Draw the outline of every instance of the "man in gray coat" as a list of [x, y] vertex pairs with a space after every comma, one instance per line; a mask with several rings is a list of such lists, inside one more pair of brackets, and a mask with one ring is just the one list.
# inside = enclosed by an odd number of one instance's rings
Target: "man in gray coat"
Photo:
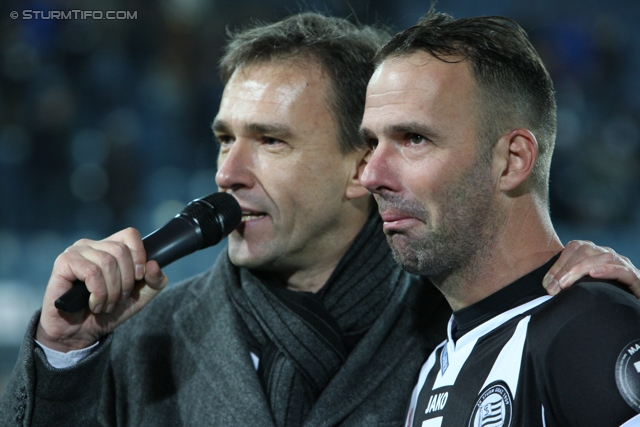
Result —
[[[213, 130], [220, 144], [217, 185], [238, 199], [244, 213], [241, 225], [229, 236], [228, 248], [210, 270], [162, 292], [168, 281], [154, 261], [148, 261], [138, 232], [128, 228], [102, 241], [80, 240], [57, 258], [41, 309], [29, 326], [14, 373], [0, 404], [0, 425], [95, 425], [336, 426], [402, 426], [413, 383], [424, 359], [444, 337], [445, 324], [450, 312], [438, 291], [421, 278], [403, 271], [393, 262], [372, 197], [359, 182], [369, 151], [357, 134], [363, 109], [366, 84], [373, 70], [371, 59], [387, 35], [381, 31], [314, 14], [300, 14], [274, 24], [244, 31], [232, 37], [220, 66], [225, 89]], [[548, 278], [581, 275], [602, 263], [606, 273], [638, 286], [637, 272], [623, 259], [590, 244], [575, 243]], [[92, 293], [87, 312], [72, 315], [55, 309], [53, 302], [80, 278]]]

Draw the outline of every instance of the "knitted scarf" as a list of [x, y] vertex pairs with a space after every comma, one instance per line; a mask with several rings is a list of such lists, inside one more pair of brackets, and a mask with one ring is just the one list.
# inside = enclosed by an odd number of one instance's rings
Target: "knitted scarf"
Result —
[[233, 266], [227, 258], [225, 285], [231, 300], [246, 326], [248, 343], [260, 358], [258, 371], [277, 427], [300, 426], [326, 386], [345, 361], [349, 353], [384, 310], [398, 281], [399, 269], [395, 268], [377, 212], [373, 212], [369, 219], [321, 290], [315, 294], [288, 290], [254, 272]]

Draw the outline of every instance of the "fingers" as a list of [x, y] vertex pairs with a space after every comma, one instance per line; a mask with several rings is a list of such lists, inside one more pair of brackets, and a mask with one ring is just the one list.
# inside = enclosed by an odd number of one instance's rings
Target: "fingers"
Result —
[[145, 278], [145, 271], [146, 253], [139, 233], [134, 229], [130, 228], [117, 233], [102, 241], [83, 239], [77, 242], [63, 253], [56, 262], [53, 272], [71, 282], [77, 279], [84, 281], [91, 294], [89, 301], [89, 308], [94, 313], [111, 313], [118, 301], [126, 298], [132, 290], [137, 280]]
[[133, 228], [127, 228], [105, 239], [109, 241], [116, 241], [124, 243], [130, 252], [130, 255], [134, 265], [134, 276], [135, 280], [142, 280], [145, 275], [146, 253], [142, 239], [138, 231]]
[[147, 264], [146, 274], [144, 278], [144, 286], [141, 287], [135, 304], [136, 306], [136, 310], [140, 310], [150, 301], [158, 295], [158, 293], [164, 289], [168, 282], [168, 278], [164, 274], [158, 265], [156, 261], [149, 261]]
[[570, 286], [577, 280], [583, 277], [588, 276], [601, 279], [616, 280], [629, 286], [631, 291], [640, 299], [640, 272], [633, 265], [627, 257], [620, 256], [611, 248], [598, 246], [588, 241], [573, 241], [568, 244], [557, 261], [544, 278], [543, 283], [549, 294], [554, 294]]
[[75, 249], [78, 255], [86, 260], [82, 265], [82, 273], [84, 277], [80, 277], [85, 283], [91, 294], [89, 301], [89, 307], [95, 314], [103, 312], [111, 313], [117, 301], [121, 299], [123, 294], [130, 292], [135, 282], [134, 264], [129, 250], [123, 243], [109, 242], [98, 242], [90, 246], [81, 246]]
[[597, 267], [590, 271], [591, 277], [607, 280], [616, 280], [628, 286], [631, 292], [640, 300], [640, 272], [629, 260], [627, 265], [609, 265]]
[[145, 284], [151, 288], [157, 291], [161, 290], [167, 285], [168, 279], [164, 274], [156, 261], [149, 261], [147, 264], [146, 273], [144, 277]]
[[556, 262], [550, 269], [543, 279], [543, 285], [547, 290], [549, 294], [553, 295], [561, 290], [559, 283], [560, 279], [567, 275], [571, 266], [575, 263], [575, 258], [576, 252], [580, 251], [584, 252], [592, 250], [595, 246], [592, 242], [586, 241], [571, 241], [566, 245], [559, 258]]

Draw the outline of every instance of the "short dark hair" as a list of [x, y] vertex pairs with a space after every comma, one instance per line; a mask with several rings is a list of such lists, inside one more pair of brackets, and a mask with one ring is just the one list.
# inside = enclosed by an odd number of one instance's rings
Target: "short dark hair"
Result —
[[261, 25], [229, 34], [230, 38], [220, 63], [220, 73], [223, 83], [227, 84], [234, 71], [245, 66], [263, 62], [311, 57], [323, 68], [330, 78], [330, 86], [332, 90], [327, 100], [337, 125], [337, 134], [341, 152], [346, 153], [365, 146], [358, 134], [363, 113], [367, 84], [374, 70], [373, 57], [390, 35], [382, 28], [354, 24], [345, 19], [325, 16], [318, 13], [305, 12], [291, 16], [281, 21], [268, 25]]
[[480, 103], [479, 128], [480, 151], [488, 158], [495, 143], [504, 134], [518, 127], [525, 127], [534, 133], [539, 145], [539, 155], [532, 174], [533, 188], [548, 200], [548, 183], [551, 158], [556, 136], [556, 103], [553, 82], [540, 57], [531, 43], [525, 31], [513, 20], [498, 16], [486, 16], [456, 19], [445, 13], [435, 12], [433, 5], [431, 10], [414, 26], [396, 35], [379, 51], [374, 60], [376, 65], [391, 57], [411, 55], [417, 51], [425, 51], [444, 62], [455, 62], [468, 60], [477, 85]]

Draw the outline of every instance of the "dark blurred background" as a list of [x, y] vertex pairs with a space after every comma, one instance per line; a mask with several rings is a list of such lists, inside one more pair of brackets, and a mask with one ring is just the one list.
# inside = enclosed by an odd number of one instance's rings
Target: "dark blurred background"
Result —
[[[27, 321], [39, 306], [55, 257], [80, 237], [101, 238], [127, 226], [135, 226], [145, 235], [166, 222], [192, 199], [215, 191], [215, 148], [209, 126], [217, 111], [222, 88], [217, 73], [217, 63], [225, 38], [225, 28], [237, 28], [254, 20], [272, 21], [302, 10], [316, 10], [370, 24], [380, 22], [397, 31], [409, 27], [429, 9], [428, 1], [336, 0], [316, 1], [253, 0], [74, 1], [1, 1], [0, 6], [0, 394], [14, 363]], [[527, 30], [554, 78], [558, 98], [559, 132], [552, 170], [552, 214], [562, 241], [579, 238], [610, 246], [640, 266], [640, 42], [640, 3], [636, 0], [485, 0], [441, 0], [437, 8], [458, 17], [499, 14], [513, 18]], [[218, 254], [218, 246], [184, 259], [165, 270], [173, 282], [207, 268]], [[75, 11], [73, 19], [54, 19], [56, 11]], [[105, 19], [109, 10], [116, 19]]]

